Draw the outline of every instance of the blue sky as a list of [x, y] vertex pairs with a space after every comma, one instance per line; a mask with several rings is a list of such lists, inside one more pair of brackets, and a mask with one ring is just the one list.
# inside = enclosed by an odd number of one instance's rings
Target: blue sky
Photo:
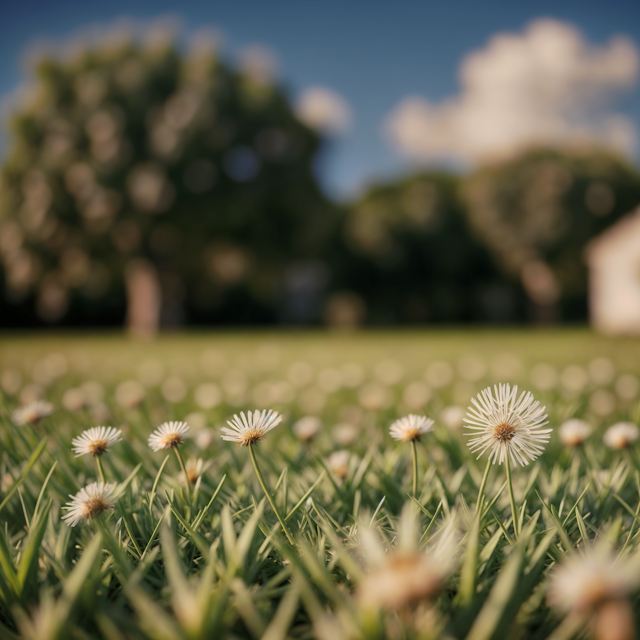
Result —
[[[413, 168], [417, 162], [396, 149], [383, 134], [383, 124], [393, 110], [406, 96], [417, 95], [437, 103], [459, 93], [458, 66], [470, 52], [484, 48], [491, 37], [500, 32], [520, 33], [534, 18], [552, 18], [576, 26], [590, 45], [605, 45], [613, 35], [623, 35], [640, 46], [640, 3], [636, 1], [557, 1], [479, 2], [452, 0], [443, 3], [403, 1], [274, 1], [240, 0], [225, 2], [114, 0], [107, 2], [60, 0], [44, 2], [28, 0], [4, 4], [0, 12], [0, 99], [11, 93], [24, 77], [24, 54], [34, 42], [58, 41], [90, 25], [108, 24], [122, 18], [146, 20], [169, 15], [180, 19], [186, 31], [204, 27], [219, 29], [224, 36], [224, 49], [231, 57], [247, 46], [261, 45], [273, 51], [278, 62], [278, 75], [295, 97], [312, 85], [330, 87], [348, 103], [352, 116], [348, 130], [331, 141], [321, 168], [323, 182], [334, 196], [349, 196], [374, 179], [398, 175]], [[640, 93], [637, 80], [616, 102], [616, 112], [624, 115], [640, 130]]]

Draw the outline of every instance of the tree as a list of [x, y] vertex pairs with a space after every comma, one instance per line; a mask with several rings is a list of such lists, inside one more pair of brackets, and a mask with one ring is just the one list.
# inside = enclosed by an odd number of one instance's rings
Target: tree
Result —
[[588, 241], [640, 203], [640, 175], [635, 167], [611, 153], [592, 148], [577, 150], [531, 149], [516, 157], [483, 167], [466, 179], [463, 188], [465, 208], [471, 227], [487, 246], [507, 277], [516, 283], [520, 280], [530, 300], [530, 315], [536, 320], [584, 320], [587, 316], [587, 274], [584, 251]]
[[399, 181], [376, 185], [350, 207], [343, 229], [344, 257], [340, 268], [335, 270], [343, 278], [344, 288], [357, 293], [367, 309], [367, 321], [374, 323], [457, 322], [475, 320], [505, 320], [513, 318], [515, 294], [501, 284], [496, 270], [487, 251], [470, 233], [458, 194], [460, 178], [444, 173], [433, 172], [413, 176]]
[[49, 56], [39, 61], [29, 96], [20, 102], [11, 119], [12, 145], [0, 173], [0, 257], [5, 269], [5, 299], [21, 312], [22, 321], [31, 314], [46, 322], [87, 323], [121, 323], [128, 305], [128, 322], [135, 331], [150, 332], [159, 325], [181, 324], [186, 312], [196, 322], [263, 322], [277, 319], [291, 265], [312, 263], [324, 252], [324, 243], [336, 221], [336, 212], [322, 195], [313, 173], [313, 160], [321, 142], [317, 134], [297, 119], [282, 88], [273, 83], [262, 59], [254, 57], [237, 69], [222, 60], [213, 48], [198, 46], [184, 53], [173, 38], [121, 38], [85, 48], [68, 60]]

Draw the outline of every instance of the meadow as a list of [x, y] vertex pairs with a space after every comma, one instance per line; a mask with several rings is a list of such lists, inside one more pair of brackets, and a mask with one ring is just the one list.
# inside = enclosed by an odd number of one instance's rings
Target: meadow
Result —
[[[600, 640], [631, 640], [640, 621], [640, 460], [631, 426], [611, 436], [612, 424], [640, 422], [640, 340], [597, 336], [584, 329], [313, 333], [305, 332], [168, 334], [148, 343], [106, 334], [7, 334], [0, 338], [0, 639], [195, 640], [209, 638], [315, 638], [337, 640], [352, 638], [493, 639], [596, 637]], [[489, 450], [478, 459], [469, 451], [465, 412], [479, 392], [500, 382], [531, 392], [548, 416], [549, 440], [527, 465], [487, 464]], [[258, 409], [278, 411], [282, 422], [241, 446], [220, 438], [233, 415]], [[85, 431], [102, 424], [122, 433], [97, 451], [71, 443]], [[80, 507], [75, 523], [65, 507], [86, 486], [104, 481], [112, 492]], [[435, 421], [401, 441], [391, 438], [390, 425], [411, 413]], [[163, 422], [187, 422], [190, 431], [171, 440], [149, 437]], [[503, 450], [518, 441], [503, 429], [518, 412], [515, 400], [497, 429]], [[559, 428], [572, 418], [582, 421], [563, 431]]]

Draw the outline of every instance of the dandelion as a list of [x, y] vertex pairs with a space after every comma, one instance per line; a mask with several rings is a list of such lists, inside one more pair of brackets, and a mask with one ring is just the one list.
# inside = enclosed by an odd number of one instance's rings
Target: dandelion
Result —
[[106, 453], [109, 447], [121, 441], [121, 431], [111, 427], [100, 426], [85, 430], [79, 437], [72, 439], [72, 448], [78, 458], [83, 455], [89, 454], [95, 458], [101, 478], [102, 482], [105, 483], [105, 476], [100, 457]]
[[234, 442], [242, 446], [249, 446], [255, 444], [264, 438], [268, 432], [281, 422], [282, 416], [275, 411], [271, 410], [262, 412], [255, 410], [253, 414], [250, 412], [245, 413], [241, 412], [240, 417], [236, 414], [232, 419], [227, 421], [231, 428], [223, 427], [221, 430], [223, 434], [222, 440]]
[[356, 599], [363, 608], [376, 610], [380, 608], [399, 610], [404, 610], [435, 598], [455, 567], [455, 552], [458, 542], [454, 518], [438, 533], [438, 540], [434, 547], [425, 551], [419, 549], [419, 525], [415, 513], [409, 508], [404, 508], [398, 528], [398, 546], [387, 550], [377, 534], [370, 528], [362, 527], [360, 531], [361, 540], [366, 559], [371, 568], [356, 590]]
[[80, 436], [72, 440], [72, 448], [77, 457], [88, 454], [94, 457], [99, 457], [108, 451], [109, 447], [121, 441], [121, 430], [111, 427], [99, 426], [84, 431]]
[[632, 445], [640, 436], [640, 429], [634, 423], [628, 422], [619, 422], [608, 428], [603, 437], [604, 443], [609, 447], [616, 450], [626, 449]]
[[433, 429], [434, 421], [418, 415], [411, 414], [396, 421], [390, 426], [390, 434], [393, 439], [403, 442], [411, 442], [420, 441], [422, 435], [426, 434]]
[[148, 441], [149, 446], [156, 452], [165, 449], [176, 448], [183, 443], [190, 429], [186, 422], [178, 422], [173, 421], [164, 423], [159, 427], [149, 436]]
[[524, 466], [530, 464], [528, 459], [535, 460], [544, 450], [544, 445], [548, 443], [552, 429], [542, 429], [548, 422], [545, 407], [541, 407], [530, 392], [523, 392], [517, 397], [517, 386], [511, 388], [509, 384], [494, 386], [495, 397], [490, 387], [485, 389], [475, 398], [471, 400], [474, 406], [468, 408], [465, 427], [473, 432], [464, 434], [473, 438], [467, 443], [471, 451], [478, 454], [476, 460], [480, 458], [485, 451], [490, 450], [488, 461], [478, 497], [478, 505], [484, 489], [490, 464], [505, 462], [512, 510], [514, 530], [517, 536], [517, 519], [511, 479], [511, 463]]
[[75, 526], [84, 521], [90, 522], [95, 517], [106, 511], [113, 509], [114, 503], [112, 497], [116, 484], [93, 483], [84, 488], [74, 496], [70, 495], [68, 496], [73, 499], [62, 508], [68, 511], [62, 518], [68, 526]]
[[297, 421], [293, 426], [292, 429], [294, 433], [300, 440], [307, 441], [312, 439], [320, 431], [322, 424], [319, 418], [314, 416], [305, 416]]
[[[170, 449], [174, 450], [184, 477], [189, 477], [183, 460], [178, 447], [183, 444], [190, 430], [189, 425], [185, 422], [172, 421], [164, 423], [159, 427], [149, 436], [148, 441], [149, 446], [155, 451]], [[186, 483], [187, 500], [191, 503], [190, 487], [190, 483]]]
[[27, 424], [36, 425], [40, 422], [41, 419], [50, 415], [53, 411], [53, 405], [47, 401], [38, 400], [27, 405], [16, 409], [13, 413], [12, 420], [16, 426], [23, 426]]
[[235, 415], [227, 422], [230, 428], [226, 427], [221, 428], [223, 440], [233, 442], [242, 446], [248, 446], [252, 462], [257, 476], [263, 490], [272, 508], [275, 513], [288, 540], [292, 546], [294, 541], [267, 487], [263, 476], [258, 465], [253, 446], [265, 437], [267, 433], [281, 422], [283, 416], [272, 410], [263, 410], [262, 412], [255, 410], [253, 414], [241, 412], [240, 416]]
[[417, 493], [417, 479], [418, 467], [416, 442], [420, 441], [421, 436], [429, 432], [433, 429], [434, 421], [423, 416], [419, 416], [414, 414], [411, 414], [395, 421], [390, 427], [390, 434], [393, 439], [403, 442], [410, 442], [412, 446], [413, 458], [413, 496], [416, 497]]
[[585, 421], [577, 419], [571, 419], [564, 422], [559, 429], [559, 435], [561, 440], [564, 445], [573, 447], [582, 445], [591, 434], [592, 432], [591, 428]]
[[190, 484], [195, 485], [197, 481], [202, 475], [211, 465], [210, 461], [205, 462], [202, 458], [196, 459], [189, 459], [186, 464], [186, 479]]
[[330, 454], [327, 460], [327, 465], [334, 474], [341, 479], [347, 475], [348, 471], [348, 465], [350, 457], [350, 452], [343, 450], [337, 450]]
[[602, 546], [591, 550], [588, 554], [583, 556], [575, 555], [564, 561], [551, 575], [548, 593], [548, 603], [563, 612], [591, 618], [596, 638], [616, 638], [632, 640], [635, 636], [633, 614], [630, 598], [639, 585], [637, 560], [627, 558], [624, 562], [617, 562], [614, 556]]

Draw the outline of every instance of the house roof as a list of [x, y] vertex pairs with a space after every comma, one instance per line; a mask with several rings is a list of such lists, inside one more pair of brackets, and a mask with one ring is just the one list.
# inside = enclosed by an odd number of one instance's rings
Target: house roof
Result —
[[630, 233], [638, 233], [640, 236], [640, 206], [630, 213], [620, 219], [614, 224], [598, 236], [590, 241], [585, 250], [586, 256], [589, 261], [599, 260], [610, 248], [627, 239]]

